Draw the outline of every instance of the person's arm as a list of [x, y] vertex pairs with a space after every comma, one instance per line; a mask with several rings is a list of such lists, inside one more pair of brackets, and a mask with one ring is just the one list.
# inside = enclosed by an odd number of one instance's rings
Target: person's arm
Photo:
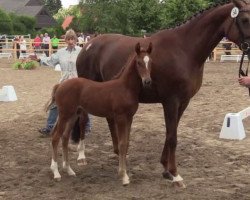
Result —
[[34, 61], [41, 62], [39, 63], [47, 66], [55, 67], [58, 63], [59, 65], [59, 58], [57, 54], [58, 53], [53, 54], [49, 57], [45, 56], [39, 58], [35, 55], [32, 55], [28, 57], [32, 60], [36, 60]]
[[41, 64], [49, 66], [54, 67], [58, 64], [59, 64], [59, 58], [57, 54], [58, 53], [55, 53], [53, 54], [49, 57], [45, 56], [40, 58], [40, 62]]

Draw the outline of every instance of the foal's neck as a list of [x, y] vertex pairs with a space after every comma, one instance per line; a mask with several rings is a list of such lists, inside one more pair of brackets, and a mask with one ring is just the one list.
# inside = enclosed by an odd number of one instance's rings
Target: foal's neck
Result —
[[138, 73], [135, 65], [136, 65], [135, 59], [132, 59], [131, 62], [128, 63], [123, 70], [121, 76], [119, 77], [119, 81], [122, 81], [122, 84], [136, 92], [138, 92], [140, 88], [141, 80], [141, 79]]

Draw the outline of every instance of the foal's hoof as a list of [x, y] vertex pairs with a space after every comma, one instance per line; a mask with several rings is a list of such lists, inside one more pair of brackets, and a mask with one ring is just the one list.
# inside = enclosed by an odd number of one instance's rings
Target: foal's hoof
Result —
[[77, 160], [77, 165], [79, 166], [83, 166], [87, 165], [87, 163], [86, 159], [81, 159]]
[[58, 182], [61, 181], [61, 176], [56, 176], [58, 177], [54, 177], [54, 180]]
[[129, 179], [128, 181], [124, 182], [123, 181], [123, 186], [128, 186], [130, 183]]
[[172, 182], [171, 186], [172, 184], [172, 187], [177, 188], [186, 188], [186, 186], [183, 181], [178, 181], [176, 182]]

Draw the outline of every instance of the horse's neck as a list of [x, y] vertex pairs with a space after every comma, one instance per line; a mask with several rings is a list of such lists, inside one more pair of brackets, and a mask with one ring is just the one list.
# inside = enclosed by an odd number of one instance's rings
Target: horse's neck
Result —
[[227, 4], [225, 5], [216, 7], [203, 12], [181, 26], [172, 30], [176, 32], [179, 41], [183, 45], [182, 49], [186, 50], [185, 54], [186, 52], [190, 56], [195, 58], [198, 63], [202, 64], [225, 35], [225, 25], [230, 15], [231, 10], [233, 6], [232, 4]]

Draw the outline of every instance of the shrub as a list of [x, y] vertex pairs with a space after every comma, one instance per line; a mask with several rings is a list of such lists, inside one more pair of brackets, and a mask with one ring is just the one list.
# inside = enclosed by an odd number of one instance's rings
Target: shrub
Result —
[[19, 61], [13, 64], [13, 68], [16, 69], [23, 69], [28, 70], [35, 69], [38, 65], [38, 63], [34, 61], [26, 60], [22, 60], [24, 61]]

